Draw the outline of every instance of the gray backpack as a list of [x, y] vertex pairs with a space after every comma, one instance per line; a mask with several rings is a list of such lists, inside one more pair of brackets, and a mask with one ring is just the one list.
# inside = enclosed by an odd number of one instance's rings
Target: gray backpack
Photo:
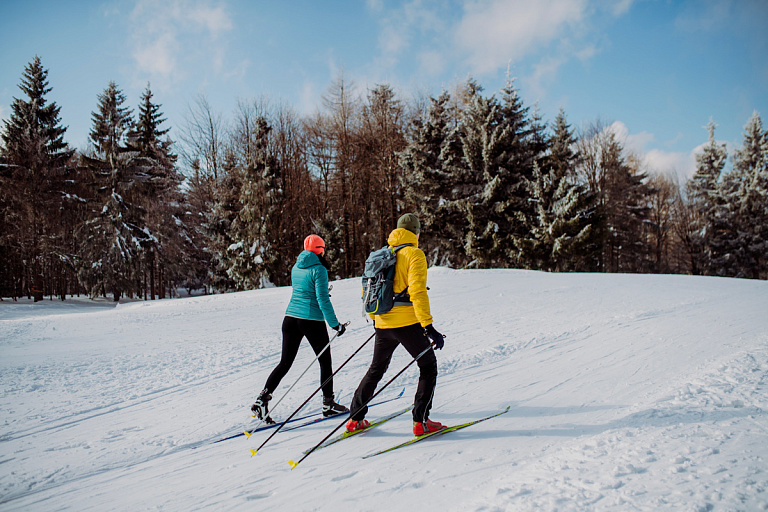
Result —
[[379, 315], [388, 312], [392, 307], [412, 304], [407, 293], [407, 288], [397, 295], [393, 290], [396, 260], [396, 253], [402, 248], [414, 244], [404, 244], [393, 248], [385, 247], [371, 252], [365, 263], [362, 281], [362, 295], [364, 316], [367, 313]]

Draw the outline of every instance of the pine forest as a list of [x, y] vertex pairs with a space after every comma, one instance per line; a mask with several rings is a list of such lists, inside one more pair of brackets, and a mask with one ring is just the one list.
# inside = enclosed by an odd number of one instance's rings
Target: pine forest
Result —
[[289, 285], [291, 269], [307, 235], [314, 232], [325, 239], [331, 279], [359, 276], [369, 252], [383, 246], [401, 214], [413, 211], [422, 222], [420, 244], [430, 264], [458, 268], [513, 268], [560, 272], [669, 273], [768, 279], [768, 134], [757, 111], [745, 123], [741, 145], [730, 153], [716, 138], [715, 121], [704, 130], [693, 176], [685, 184], [645, 168], [603, 121], [573, 128], [562, 109], [554, 120], [543, 119], [535, 107], [524, 103], [512, 78], [500, 91], [488, 92], [472, 77], [435, 97], [403, 98], [387, 83], [362, 91], [341, 74], [330, 84], [313, 115], [299, 115], [290, 105], [262, 99], [238, 102], [237, 108], [226, 116], [214, 110], [204, 95], [191, 100], [183, 125], [170, 127], [149, 83], [134, 107], [113, 81], [94, 99], [88, 149], [75, 151], [66, 141], [66, 129], [42, 60], [37, 56], [24, 68], [8, 119], [0, 127], [0, 298], [65, 299], [68, 295], [144, 299], [175, 297], [184, 288], [190, 293], [210, 293]]

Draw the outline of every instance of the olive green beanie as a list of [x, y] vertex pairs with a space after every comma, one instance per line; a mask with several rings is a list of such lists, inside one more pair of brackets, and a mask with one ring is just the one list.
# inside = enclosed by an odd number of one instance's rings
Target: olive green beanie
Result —
[[403, 228], [408, 230], [415, 234], [420, 234], [420, 224], [419, 220], [417, 216], [411, 213], [406, 213], [400, 217], [397, 223], [397, 228]]

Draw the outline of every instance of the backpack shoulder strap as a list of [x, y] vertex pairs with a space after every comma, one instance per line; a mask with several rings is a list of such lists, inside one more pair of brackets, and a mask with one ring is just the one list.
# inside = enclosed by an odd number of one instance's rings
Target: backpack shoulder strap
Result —
[[[394, 306], [399, 306], [412, 305], [412, 302], [410, 302], [410, 297], [408, 293], [408, 287], [407, 287], [399, 293], [395, 294], [395, 299]], [[413, 243], [406, 243], [395, 247], [391, 250], [395, 253], [401, 249], [408, 246], [413, 246]]]

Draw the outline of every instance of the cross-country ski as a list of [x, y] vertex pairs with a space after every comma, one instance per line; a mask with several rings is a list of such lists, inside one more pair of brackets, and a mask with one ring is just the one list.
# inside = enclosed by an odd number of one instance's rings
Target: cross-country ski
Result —
[[[412, 405], [406, 408], [372, 422], [365, 428], [351, 432], [346, 431], [341, 434], [314, 447], [303, 452], [305, 457], [312, 452], [332, 445], [349, 438], [369, 431], [374, 428], [379, 426], [407, 412], [412, 409]], [[289, 460], [289, 465], [294, 469], [303, 459], [298, 460], [300, 461]], [[253, 456], [256, 453], [252, 453]]]
[[432, 432], [420, 435], [402, 443], [396, 445], [364, 456], [363, 459], [368, 458], [395, 450], [407, 446], [411, 445], [428, 438], [442, 435], [472, 426], [499, 416], [509, 411], [510, 406], [506, 406], [508, 407], [502, 411], [489, 416], [458, 425], [451, 426]]

